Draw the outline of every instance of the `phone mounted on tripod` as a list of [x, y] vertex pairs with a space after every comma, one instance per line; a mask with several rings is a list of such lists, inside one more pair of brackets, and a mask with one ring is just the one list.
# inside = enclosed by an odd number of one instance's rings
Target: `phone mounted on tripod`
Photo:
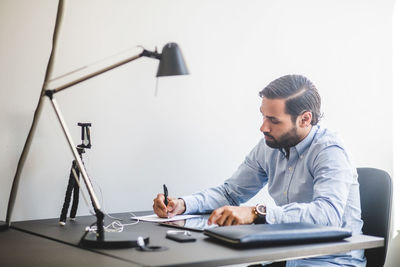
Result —
[[91, 147], [90, 131], [91, 123], [78, 123], [78, 127], [79, 125], [81, 128], [81, 137], [82, 143], [76, 147], [80, 148], [86, 148], [90, 149]]

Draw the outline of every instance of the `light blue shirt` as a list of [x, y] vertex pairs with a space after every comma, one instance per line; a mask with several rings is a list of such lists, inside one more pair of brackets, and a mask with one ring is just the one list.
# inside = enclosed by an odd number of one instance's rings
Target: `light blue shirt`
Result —
[[[277, 205], [267, 205], [267, 211], [266, 222], [272, 224], [279, 223], [304, 222], [346, 228], [352, 230], [353, 235], [361, 234], [362, 222], [361, 217], [358, 176], [347, 152], [338, 136], [323, 127], [315, 125], [305, 139], [290, 149], [288, 159], [283, 151], [268, 147], [263, 138], [251, 151], [235, 173], [220, 186], [207, 189], [189, 196], [182, 197], [186, 205], [186, 214], [193, 213], [206, 213], [224, 205], [233, 205], [237, 206], [247, 201], [267, 184], [269, 193]], [[346, 253], [331, 255], [299, 260], [288, 261], [286, 266], [366, 266], [363, 249]]]

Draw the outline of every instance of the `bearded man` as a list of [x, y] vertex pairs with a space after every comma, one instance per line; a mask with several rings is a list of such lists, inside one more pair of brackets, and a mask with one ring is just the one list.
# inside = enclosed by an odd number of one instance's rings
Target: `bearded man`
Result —
[[[168, 197], [168, 205], [164, 205], [164, 194], [158, 194], [153, 203], [154, 212], [161, 217], [169, 217], [179, 214], [211, 213], [208, 224], [229, 225], [260, 223], [272, 224], [302, 222], [351, 229], [354, 235], [361, 234], [362, 223], [361, 216], [358, 177], [357, 173], [342, 142], [336, 134], [319, 125], [321, 100], [317, 89], [309, 79], [300, 75], [286, 75], [273, 81], [259, 93], [262, 99], [260, 110], [263, 120], [260, 129], [264, 136], [247, 156], [236, 172], [220, 186], [207, 189], [197, 193], [179, 198]], [[285, 266], [366, 266], [366, 261], [363, 249], [345, 253], [297, 260], [287, 261]], [[255, 206], [239, 206], [252, 197], [267, 184], [268, 192], [276, 204], [259, 204]]]

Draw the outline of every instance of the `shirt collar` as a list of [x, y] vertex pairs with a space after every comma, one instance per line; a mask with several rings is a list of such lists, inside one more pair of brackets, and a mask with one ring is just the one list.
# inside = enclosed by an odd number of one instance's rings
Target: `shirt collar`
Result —
[[304, 153], [306, 149], [310, 146], [315, 136], [318, 129], [319, 129], [319, 125], [313, 125], [311, 129], [307, 136], [300, 142], [295, 146], [294, 147], [298, 154], [300, 155]]

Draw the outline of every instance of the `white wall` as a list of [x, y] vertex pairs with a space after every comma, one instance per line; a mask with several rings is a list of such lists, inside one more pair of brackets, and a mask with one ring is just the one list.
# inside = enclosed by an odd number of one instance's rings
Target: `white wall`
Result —
[[[340, 132], [352, 153], [356, 165], [382, 168], [392, 174], [392, 87], [391, 16], [393, 1], [369, 0], [330, 0], [216, 1], [206, 0], [198, 1], [124, 0], [114, 1], [75, 0], [67, 2], [54, 74], [59, 75], [136, 45], [142, 45], [149, 49], [162, 46], [171, 40], [180, 44], [191, 72], [190, 76], [159, 79], [158, 97], [154, 97], [157, 61], [144, 58], [74, 87], [56, 96], [76, 142], [80, 142], [80, 133], [76, 124], [79, 120], [93, 122], [92, 135], [93, 148], [84, 156], [92, 180], [101, 188], [105, 211], [114, 212], [151, 209], [153, 197], [162, 190], [162, 184], [167, 183], [171, 195], [183, 195], [220, 183], [231, 175], [261, 136], [258, 129], [261, 121], [258, 92], [272, 80], [284, 74], [297, 73], [307, 75], [318, 87], [323, 98], [324, 125]], [[40, 91], [49, 54], [57, 5], [56, 1], [0, 0], [0, 123], [0, 148], [3, 154], [0, 158], [0, 218], [4, 218], [12, 179], [29, 128]], [[58, 217], [62, 205], [72, 157], [50, 104], [47, 100], [22, 177], [12, 220]], [[87, 214], [89, 210], [81, 201], [79, 214]]]

